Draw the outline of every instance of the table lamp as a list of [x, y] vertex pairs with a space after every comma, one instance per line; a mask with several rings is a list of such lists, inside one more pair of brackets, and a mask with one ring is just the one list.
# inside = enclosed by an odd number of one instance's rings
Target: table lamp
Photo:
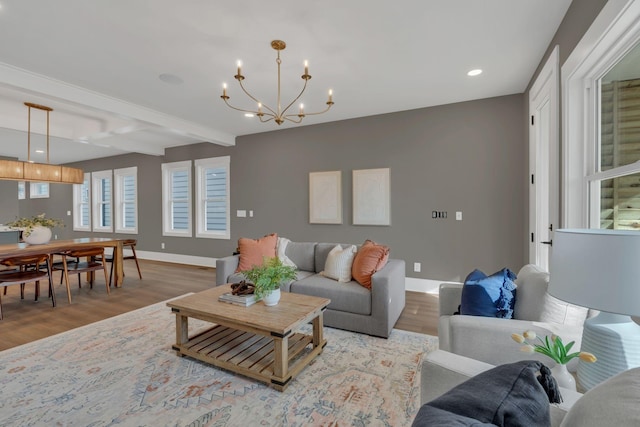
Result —
[[549, 293], [563, 301], [601, 311], [597, 316], [587, 319], [584, 325], [581, 350], [594, 354], [598, 359], [596, 363], [579, 362], [577, 374], [579, 383], [586, 391], [617, 373], [640, 366], [640, 326], [628, 316], [640, 316], [640, 231], [585, 229], [559, 229], [554, 232], [550, 269]]

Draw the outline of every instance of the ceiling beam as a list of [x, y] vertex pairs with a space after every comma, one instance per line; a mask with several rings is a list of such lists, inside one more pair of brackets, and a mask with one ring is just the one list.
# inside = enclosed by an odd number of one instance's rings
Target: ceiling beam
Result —
[[25, 90], [86, 106], [95, 109], [100, 110], [153, 124], [183, 135], [199, 140], [225, 146], [235, 146], [235, 136], [227, 133], [191, 122], [160, 112], [70, 84], [0, 62], [0, 83], [19, 89]]

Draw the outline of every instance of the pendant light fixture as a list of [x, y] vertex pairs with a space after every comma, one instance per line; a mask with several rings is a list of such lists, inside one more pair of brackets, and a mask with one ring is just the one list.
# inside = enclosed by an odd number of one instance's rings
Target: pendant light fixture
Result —
[[[84, 172], [80, 169], [57, 165], [53, 165], [49, 163], [49, 154], [50, 150], [49, 135], [49, 113], [54, 110], [49, 107], [28, 102], [23, 103], [28, 107], [28, 127], [27, 150], [28, 150], [27, 161], [0, 160], [0, 180], [10, 180], [57, 183], [82, 184], [84, 180]], [[46, 111], [47, 128], [46, 135], [46, 163], [38, 163], [31, 161], [31, 108]]]

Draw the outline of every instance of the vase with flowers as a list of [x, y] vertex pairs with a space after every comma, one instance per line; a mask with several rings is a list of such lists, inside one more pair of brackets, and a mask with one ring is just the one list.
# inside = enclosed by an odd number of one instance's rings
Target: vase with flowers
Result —
[[551, 371], [559, 386], [575, 390], [576, 386], [574, 377], [568, 371], [566, 365], [571, 359], [578, 358], [584, 362], [591, 363], [596, 362], [597, 358], [593, 354], [586, 352], [569, 352], [576, 342], [572, 341], [565, 345], [559, 336], [553, 335], [550, 339], [547, 335], [543, 339], [537, 336], [534, 331], [525, 331], [522, 335], [515, 333], [511, 335], [512, 339], [518, 343], [523, 344], [520, 351], [531, 353], [535, 352], [543, 354], [552, 359], [556, 364]]
[[30, 218], [20, 218], [8, 223], [7, 225], [12, 228], [22, 231], [22, 237], [25, 242], [29, 244], [43, 244], [49, 242], [52, 234], [51, 229], [55, 227], [63, 227], [64, 225], [62, 220], [51, 218], [46, 218], [45, 212]]

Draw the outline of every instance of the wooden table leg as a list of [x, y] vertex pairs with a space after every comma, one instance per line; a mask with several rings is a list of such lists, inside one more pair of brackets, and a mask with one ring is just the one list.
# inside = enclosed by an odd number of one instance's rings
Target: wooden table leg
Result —
[[180, 346], [188, 341], [188, 316], [184, 316], [174, 309], [174, 312], [176, 316], [176, 345], [172, 348], [177, 351], [178, 355], [182, 355], [180, 350]]
[[112, 260], [113, 264], [114, 284], [115, 287], [121, 287], [123, 283], [124, 274], [123, 269], [123, 248], [122, 241], [118, 241], [113, 250]]
[[274, 337], [274, 377], [281, 379], [275, 382], [272, 382], [275, 388], [282, 391], [286, 388], [291, 378], [288, 375], [288, 336], [283, 337]]
[[319, 315], [313, 319], [313, 348], [323, 345], [323, 311], [320, 311]]

